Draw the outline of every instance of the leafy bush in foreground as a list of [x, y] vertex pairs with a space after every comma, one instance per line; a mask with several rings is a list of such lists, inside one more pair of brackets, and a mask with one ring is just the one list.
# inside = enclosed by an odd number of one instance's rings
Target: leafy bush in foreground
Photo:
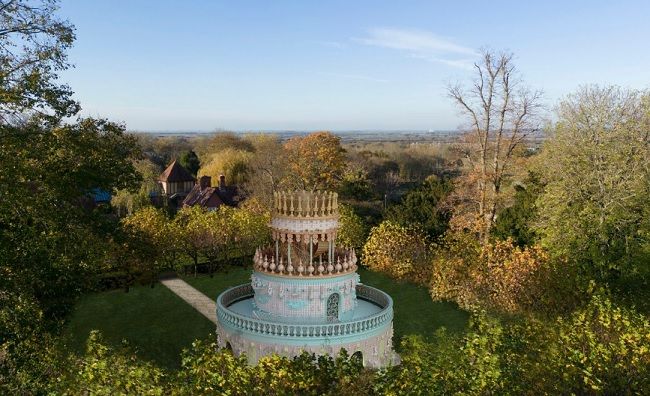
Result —
[[[1, 389], [5, 392], [71, 394], [146, 394], [293, 395], [443, 395], [454, 394], [477, 395], [508, 394], [646, 394], [650, 391], [650, 320], [632, 310], [618, 307], [601, 291], [592, 296], [590, 302], [569, 315], [552, 320], [528, 319], [524, 321], [500, 321], [482, 311], [476, 312], [466, 333], [454, 335], [441, 328], [428, 343], [421, 336], [406, 336], [400, 345], [401, 365], [377, 370], [365, 369], [357, 355], [349, 356], [344, 351], [337, 357], [318, 357], [306, 353], [293, 359], [276, 356], [264, 357], [256, 366], [248, 366], [245, 356], [235, 357], [230, 351], [218, 349], [214, 339], [195, 342], [190, 350], [183, 353], [181, 369], [177, 372], [166, 371], [149, 362], [138, 359], [134, 353], [124, 348], [115, 349], [104, 345], [96, 331], [90, 335], [85, 356], [80, 357], [57, 355], [51, 347], [40, 351], [33, 347], [29, 355], [33, 370], [17, 372], [28, 388], [6, 379]], [[0, 361], [4, 365], [9, 361], [6, 353]]]

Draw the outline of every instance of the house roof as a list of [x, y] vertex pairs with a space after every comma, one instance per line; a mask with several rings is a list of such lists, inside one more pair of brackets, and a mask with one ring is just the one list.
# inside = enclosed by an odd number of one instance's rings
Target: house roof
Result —
[[183, 167], [175, 160], [174, 160], [165, 170], [160, 176], [159, 180], [166, 182], [176, 182], [195, 181], [195, 178]]
[[110, 202], [111, 200], [111, 193], [108, 191], [98, 188], [94, 188], [93, 190], [92, 188], [91, 196], [92, 196], [95, 203], [103, 203]]
[[214, 187], [207, 187], [202, 190], [200, 185], [196, 184], [188, 194], [183, 202], [183, 206], [190, 206], [199, 205], [206, 208], [215, 208], [223, 204], [230, 206], [237, 206], [237, 190], [236, 186], [228, 186], [224, 188]]

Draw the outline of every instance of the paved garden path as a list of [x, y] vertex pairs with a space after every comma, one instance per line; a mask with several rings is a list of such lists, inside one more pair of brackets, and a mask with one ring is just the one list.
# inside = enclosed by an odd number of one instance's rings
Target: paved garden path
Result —
[[211, 321], [216, 324], [216, 302], [205, 295], [181, 279], [177, 278], [171, 278], [162, 280], [161, 283], [186, 302]]

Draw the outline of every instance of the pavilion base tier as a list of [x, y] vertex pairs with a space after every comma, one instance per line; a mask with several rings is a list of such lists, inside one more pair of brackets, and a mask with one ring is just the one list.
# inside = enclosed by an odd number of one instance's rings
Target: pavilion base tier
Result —
[[360, 284], [355, 287], [359, 298], [357, 315], [348, 320], [307, 324], [298, 322], [292, 322], [282, 318], [275, 320], [256, 317], [253, 289], [249, 283], [229, 289], [217, 299], [217, 330], [219, 347], [230, 348], [236, 356], [245, 354], [250, 364], [256, 364], [260, 358], [274, 353], [281, 356], [294, 357], [304, 352], [336, 357], [341, 349], [345, 349], [349, 355], [360, 353], [365, 367], [378, 368], [399, 364], [399, 357], [392, 351], [393, 319], [392, 301], [388, 295], [377, 289]]
[[303, 340], [279, 340], [269, 337], [255, 337], [242, 332], [229, 330], [218, 324], [217, 329], [219, 348], [230, 348], [237, 357], [244, 352], [249, 364], [253, 365], [257, 364], [260, 358], [274, 354], [290, 358], [298, 356], [303, 352], [312, 353], [318, 356], [323, 355], [329, 355], [336, 358], [341, 350], [345, 349], [349, 356], [360, 351], [364, 367], [375, 368], [381, 368], [399, 364], [399, 357], [392, 350], [392, 325], [385, 329], [378, 334], [362, 340], [354, 340], [346, 343], [344, 339], [316, 338], [309, 341]]

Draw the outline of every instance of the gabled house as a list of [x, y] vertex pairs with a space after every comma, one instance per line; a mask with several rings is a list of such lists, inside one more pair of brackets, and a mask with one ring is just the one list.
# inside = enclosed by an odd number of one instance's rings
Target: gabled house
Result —
[[174, 160], [159, 177], [159, 182], [162, 188], [163, 194], [170, 198], [175, 198], [176, 196], [180, 196], [184, 197], [193, 187], [196, 179], [183, 167], [175, 160]]
[[193, 206], [198, 205], [209, 210], [216, 210], [219, 206], [224, 205], [236, 207], [238, 203], [237, 190], [236, 186], [226, 186], [225, 175], [220, 175], [219, 185], [216, 188], [211, 186], [211, 176], [202, 176], [187, 195], [182, 203], [182, 206]]

